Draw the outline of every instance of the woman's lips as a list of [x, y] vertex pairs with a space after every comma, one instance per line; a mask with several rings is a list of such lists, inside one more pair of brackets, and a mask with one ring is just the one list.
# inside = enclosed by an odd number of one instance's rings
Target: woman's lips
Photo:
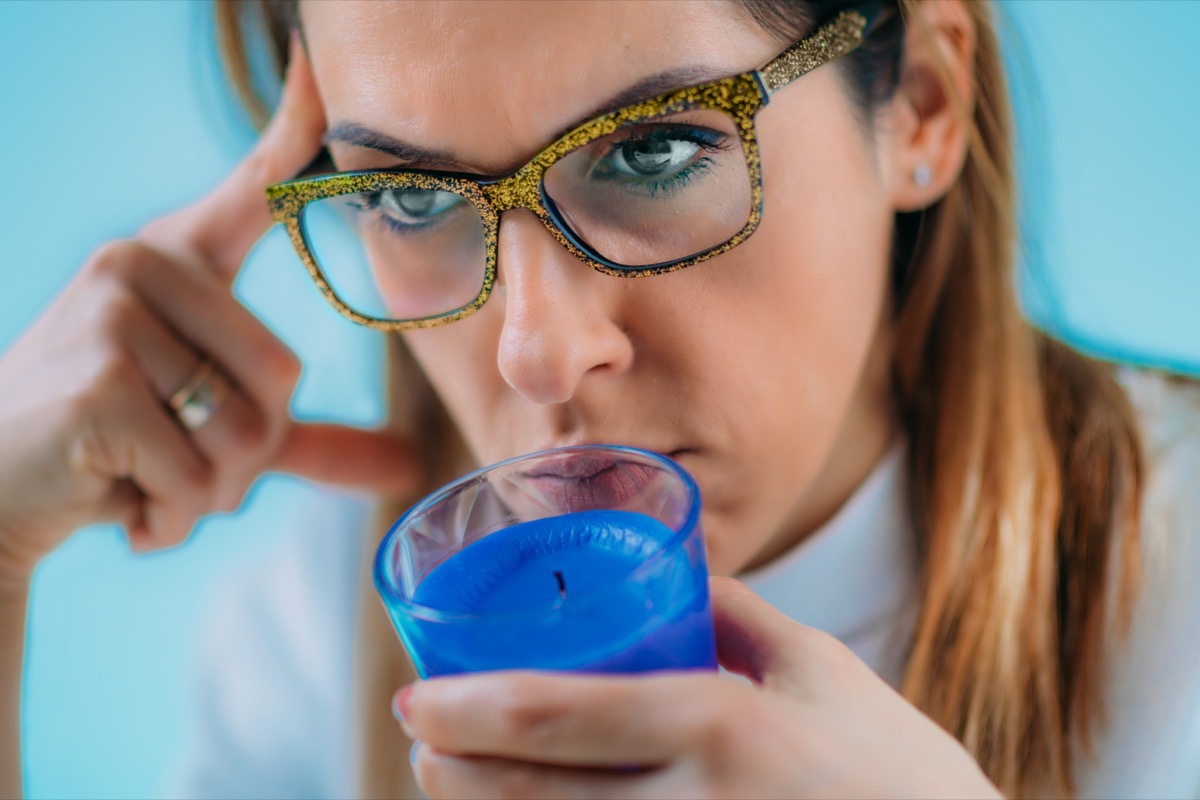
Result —
[[617, 455], [608, 453], [566, 453], [559, 457], [539, 465], [525, 474], [535, 478], [548, 477], [567, 479], [579, 479], [588, 478], [613, 467], [618, 463], [626, 461]]
[[[525, 476], [539, 496], [539, 500], [549, 508], [562, 512], [602, 509], [621, 509], [631, 505], [634, 500], [645, 495], [650, 486], [665, 476], [662, 468], [623, 457], [619, 454], [590, 453], [569, 455], [537, 466], [536, 471], [525, 472]], [[689, 451], [675, 450], [667, 457], [672, 457]]]

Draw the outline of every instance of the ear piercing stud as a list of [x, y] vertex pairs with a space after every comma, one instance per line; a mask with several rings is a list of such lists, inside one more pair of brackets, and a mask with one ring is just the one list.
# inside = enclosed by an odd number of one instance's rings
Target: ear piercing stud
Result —
[[913, 172], [912, 177], [915, 184], [920, 187], [928, 186], [932, 178], [932, 171], [928, 164], [921, 163], [917, 165]]

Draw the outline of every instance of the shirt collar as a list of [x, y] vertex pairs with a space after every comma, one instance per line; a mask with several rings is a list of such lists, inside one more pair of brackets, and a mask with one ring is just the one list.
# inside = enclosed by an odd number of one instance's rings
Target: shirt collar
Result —
[[905, 448], [902, 442], [892, 447], [861, 485], [828, 522], [788, 552], [758, 570], [739, 576], [748, 586], [782, 612], [804, 624], [827, 632], [853, 646], [856, 638], [868, 636], [881, 626], [896, 627], [907, 617], [916, 585], [918, 565], [915, 544], [907, 513], [905, 461]]

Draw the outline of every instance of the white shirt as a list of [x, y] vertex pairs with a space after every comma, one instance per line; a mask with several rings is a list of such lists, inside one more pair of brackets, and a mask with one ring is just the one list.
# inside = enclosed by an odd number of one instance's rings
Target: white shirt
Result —
[[[352, 665], [358, 592], [368, 581], [360, 551], [368, 510], [364, 503], [334, 495], [314, 496], [310, 529], [297, 534], [269, 563], [226, 594], [213, 626], [192, 747], [180, 773], [178, 794], [190, 797], [348, 797], [356, 794], [356, 754]], [[1141, 420], [1150, 468], [1144, 498], [1145, 572], [1130, 637], [1114, 651], [1107, 692], [1109, 724], [1096, 739], [1096, 760], [1076, 763], [1080, 797], [1200, 797], [1200, 389], [1170, 382], [1154, 374], [1128, 370], [1120, 374]], [[902, 446], [889, 453], [834, 518], [793, 550], [744, 580], [767, 600], [794, 619], [837, 636], [889, 683], [898, 686], [904, 668], [903, 654], [915, 621], [917, 565], [906, 513]]]

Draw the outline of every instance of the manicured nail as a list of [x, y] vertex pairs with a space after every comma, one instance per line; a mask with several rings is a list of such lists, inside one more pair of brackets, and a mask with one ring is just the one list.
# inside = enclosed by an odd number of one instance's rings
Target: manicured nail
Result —
[[418, 756], [419, 742], [414, 742], [410, 750], [410, 764], [415, 766]]
[[408, 707], [413, 686], [406, 686], [395, 694], [392, 701], [392, 711], [395, 718], [401, 723], [405, 723], [407, 718]]

